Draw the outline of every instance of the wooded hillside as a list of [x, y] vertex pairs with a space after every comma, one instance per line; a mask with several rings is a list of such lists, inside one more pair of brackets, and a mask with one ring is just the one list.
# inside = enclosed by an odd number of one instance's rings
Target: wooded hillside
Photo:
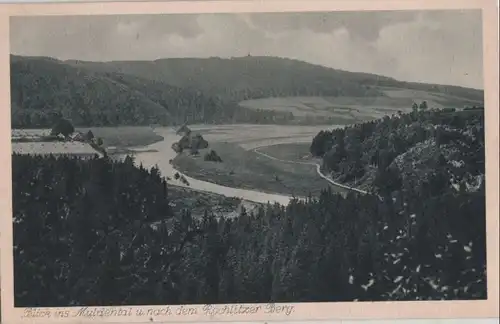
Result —
[[484, 108], [459, 111], [419, 109], [415, 108], [413, 112], [355, 125], [350, 127], [320, 132], [314, 139], [311, 145], [311, 154], [323, 157], [323, 170], [339, 181], [362, 187], [383, 194], [389, 194], [400, 191], [410, 192], [415, 189], [438, 194], [450, 187], [460, 190], [473, 190], [485, 182]]
[[383, 89], [413, 89], [426, 91], [440, 101], [463, 105], [481, 104], [483, 100], [483, 91], [458, 87], [410, 83], [375, 75], [336, 70], [294, 60], [270, 57], [249, 57], [229, 59], [210, 58], [206, 59], [166, 59], [154, 61], [102, 62], [61, 61], [50, 58], [11, 56], [11, 106], [12, 128], [30, 128], [51, 127], [50, 114], [56, 112], [71, 120], [75, 126], [145, 125], [149, 124], [178, 125], [185, 123], [206, 123], [210, 124], [231, 123], [279, 124], [296, 123], [325, 123], [326, 120], [300, 121], [290, 112], [265, 109], [252, 109], [238, 105], [242, 100], [272, 97], [303, 96], [357, 97], [374, 98], [387, 95]]
[[340, 95], [358, 97], [383, 95], [376, 87], [389, 87], [405, 89], [413, 89], [451, 95], [472, 100], [483, 101], [483, 91], [461, 87], [403, 82], [387, 77], [365, 73], [355, 73], [312, 64], [293, 59], [274, 57], [245, 56], [227, 59], [223, 58], [171, 58], [152, 61], [126, 61], [100, 62], [66, 61], [71, 65], [95, 71], [117, 72], [155, 80], [183, 88], [191, 88], [198, 89], [206, 93], [218, 95], [233, 101], [239, 101], [252, 98], [296, 96], [336, 96]]
[[12, 57], [11, 66], [11, 123], [13, 128], [33, 128], [52, 127], [51, 114], [58, 113], [71, 120], [74, 125], [82, 127], [89, 126], [144, 125], [154, 124], [167, 125], [178, 125], [184, 123], [225, 123], [240, 122], [263, 123], [283, 122], [290, 118], [288, 114], [270, 111], [263, 111], [247, 109], [230, 102], [223, 102], [219, 97], [206, 95], [195, 89], [175, 87], [155, 80], [117, 73], [100, 73], [72, 66], [57, 60], [45, 58], [26, 58]]

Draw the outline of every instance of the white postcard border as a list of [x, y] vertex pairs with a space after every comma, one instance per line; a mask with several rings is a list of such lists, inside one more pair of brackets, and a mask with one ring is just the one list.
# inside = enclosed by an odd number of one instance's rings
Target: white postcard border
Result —
[[[499, 116], [498, 83], [498, 11], [495, 1], [437, 0], [411, 0], [403, 1], [377, 0], [343, 1], [235, 1], [138, 2], [72, 3], [0, 4], [0, 75], [2, 94], [0, 98], [3, 106], [0, 131], [3, 149], [0, 157], [2, 166], [0, 190], [2, 194], [0, 200], [1, 216], [1, 290], [2, 322], [9, 323], [84, 323], [97, 321], [111, 323], [169, 322], [244, 321], [282, 321], [352, 319], [429, 318], [469, 318], [498, 317], [499, 286], [498, 271], [499, 221], [498, 217], [499, 205], [498, 197], [499, 181], [499, 153], [498, 120]], [[231, 305], [138, 306], [122, 307], [131, 316], [102, 316], [97, 312], [95, 317], [64, 317], [65, 312], [76, 313], [82, 308], [42, 308], [38, 310], [50, 312], [51, 317], [23, 318], [26, 309], [13, 307], [12, 211], [10, 120], [10, 108], [9, 39], [9, 16], [47, 15], [145, 14], [172, 13], [298, 12], [313, 11], [384, 10], [407, 10], [411, 9], [483, 9], [483, 51], [486, 127], [486, 171], [488, 175], [486, 200], [487, 220], [487, 234], [488, 300], [482, 301], [352, 302], [276, 304], [242, 304], [247, 313], [229, 312]], [[293, 309], [287, 316], [287, 311], [270, 313], [266, 311], [277, 306]], [[137, 311], [152, 309], [151, 315], [139, 316]], [[180, 314], [180, 310], [195, 309], [195, 315]], [[105, 307], [102, 312], [116, 311], [119, 307]], [[215, 315], [210, 315], [209, 309], [216, 310]], [[260, 307], [254, 313], [251, 307]], [[225, 307], [226, 313], [221, 312]]]

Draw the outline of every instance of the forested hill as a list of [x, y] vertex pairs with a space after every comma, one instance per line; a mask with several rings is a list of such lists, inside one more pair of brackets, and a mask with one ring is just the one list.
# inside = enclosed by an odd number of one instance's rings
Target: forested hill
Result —
[[450, 95], [476, 101], [483, 101], [483, 91], [453, 86], [449, 86], [404, 82], [383, 76], [365, 73], [355, 73], [325, 67], [287, 58], [254, 56], [227, 58], [216, 57], [208, 58], [172, 58], [149, 61], [123, 61], [101, 62], [71, 61], [65, 62], [71, 65], [96, 71], [118, 72], [152, 79], [176, 86], [194, 88], [212, 94], [216, 94], [235, 101], [271, 97], [298, 96], [350, 96], [354, 97], [377, 96], [382, 96], [383, 92], [376, 88], [385, 87], [420, 90]]
[[25, 57], [11, 55], [11, 94], [13, 127], [41, 127], [50, 126], [47, 120], [50, 111], [60, 112], [78, 126], [162, 124], [167, 125], [189, 123], [278, 123], [300, 122], [289, 111], [239, 106], [241, 100], [273, 97], [314, 96], [356, 98], [367, 98], [367, 102], [375, 102], [377, 98], [392, 97], [387, 93], [402, 90], [405, 94], [397, 93], [397, 97], [411, 95], [412, 91], [420, 91], [440, 102], [461, 106], [482, 104], [483, 100], [483, 91], [458, 87], [403, 82], [390, 78], [371, 74], [346, 72], [290, 59], [270, 57], [247, 57], [228, 59], [215, 58], [199, 59], [164, 59], [153, 61], [100, 62], [64, 61], [41, 57]]
[[159, 81], [113, 72], [102, 73], [76, 67], [51, 58], [32, 58], [11, 56], [11, 105], [12, 127], [18, 128], [52, 127], [51, 112], [57, 112], [69, 119], [77, 126], [137, 125], [158, 124], [167, 125], [202, 122], [206, 123], [249, 122], [261, 123], [286, 120], [289, 115], [270, 111], [263, 111], [247, 109], [229, 102], [222, 102], [219, 97], [205, 95], [199, 90], [172, 86]]
[[428, 194], [440, 195], [444, 192], [474, 191], [485, 184], [484, 108], [480, 108], [457, 111], [450, 109], [440, 110], [414, 109], [412, 113], [402, 114], [331, 131], [322, 131], [313, 140], [310, 151], [313, 155], [323, 157], [323, 170], [333, 176], [336, 180], [369, 190], [373, 190], [383, 195], [404, 192], [422, 191]]

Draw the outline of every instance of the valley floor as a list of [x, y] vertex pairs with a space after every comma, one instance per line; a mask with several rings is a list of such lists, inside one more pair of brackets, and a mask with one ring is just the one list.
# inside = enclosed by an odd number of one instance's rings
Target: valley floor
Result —
[[[179, 154], [173, 161], [174, 166], [180, 171], [191, 177], [205, 181], [217, 183], [225, 186], [298, 196], [317, 195], [329, 185], [317, 174], [314, 164], [306, 164], [288, 163], [270, 158], [259, 153], [258, 149], [246, 150], [233, 143], [211, 143], [209, 148], [201, 151], [199, 156], [193, 156], [188, 153]], [[204, 161], [204, 155], [213, 148], [222, 159], [221, 163]]]

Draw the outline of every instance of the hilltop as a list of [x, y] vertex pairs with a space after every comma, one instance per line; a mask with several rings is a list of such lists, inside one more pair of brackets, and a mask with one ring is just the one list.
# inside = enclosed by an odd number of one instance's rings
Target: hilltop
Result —
[[364, 96], [378, 95], [382, 96], [383, 92], [376, 88], [381, 87], [388, 87], [426, 91], [460, 97], [468, 100], [483, 101], [483, 91], [453, 86], [404, 82], [388, 77], [366, 73], [355, 73], [312, 64], [297, 60], [285, 58], [256, 56], [228, 58], [170, 58], [151, 61], [122, 61], [100, 62], [70, 61], [64, 62], [70, 65], [95, 71], [117, 72], [164, 82], [173, 86], [193, 88], [237, 100], [271, 97], [298, 96]]
[[364, 73], [355, 73], [324, 67], [290, 59], [271, 57], [247, 57], [227, 59], [215, 58], [198, 59], [192, 58], [175, 58], [150, 61], [85, 62], [72, 60], [64, 61], [42, 57], [24, 57], [11, 55], [11, 82], [12, 126], [21, 128], [46, 126], [50, 111], [60, 112], [78, 126], [135, 125], [159, 124], [166, 125], [180, 125], [186, 122], [195, 123], [267, 123], [278, 124], [301, 123], [339, 123], [346, 124], [376, 118], [410, 106], [413, 99], [427, 100], [437, 108], [482, 105], [484, 91], [460, 87], [403, 82], [387, 77]]

